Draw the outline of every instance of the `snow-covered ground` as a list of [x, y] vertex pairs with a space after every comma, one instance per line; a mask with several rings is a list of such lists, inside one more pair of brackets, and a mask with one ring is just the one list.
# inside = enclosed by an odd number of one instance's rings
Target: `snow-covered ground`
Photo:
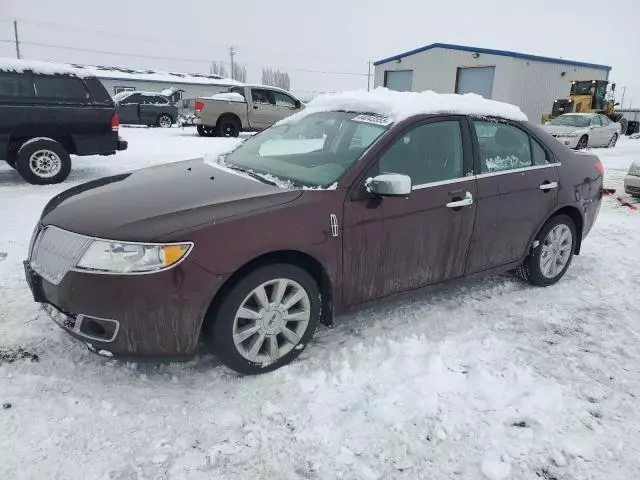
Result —
[[[26, 185], [10, 168], [0, 165], [0, 405], [0, 470], [0, 479], [128, 480], [133, 479], [455, 479], [632, 480], [640, 473], [640, 248], [640, 215], [606, 197], [596, 226], [566, 276], [558, 285], [544, 289], [531, 288], [507, 276], [490, 278], [341, 319], [333, 330], [322, 329], [299, 361], [276, 372], [255, 378], [238, 378], [208, 356], [187, 364], [158, 366], [121, 364], [90, 354], [47, 319], [30, 299], [21, 267], [33, 225], [48, 198], [74, 184], [136, 168], [193, 157], [225, 147], [231, 140], [196, 137], [194, 130], [126, 128], [122, 133], [130, 142], [129, 150], [116, 156], [75, 159], [72, 175], [64, 185], [44, 187]], [[633, 158], [640, 158], [640, 140], [623, 139], [614, 150], [596, 149], [607, 169], [607, 186], [621, 189], [623, 176]]]

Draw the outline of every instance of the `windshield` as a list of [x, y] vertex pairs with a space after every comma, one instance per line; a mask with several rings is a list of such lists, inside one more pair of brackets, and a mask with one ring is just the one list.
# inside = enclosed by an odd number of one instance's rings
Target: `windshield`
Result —
[[341, 178], [361, 156], [389, 127], [391, 120], [387, 117], [349, 112], [323, 112], [308, 115], [297, 121], [274, 126], [247, 140], [237, 149], [225, 158], [225, 163], [232, 167], [238, 168], [260, 174], [268, 174], [283, 180], [288, 180], [299, 186], [329, 187]]
[[550, 124], [554, 125], [567, 126], [579, 127], [581, 128], [590, 126], [591, 121], [591, 117], [582, 115], [574, 115], [564, 114], [550, 121]]

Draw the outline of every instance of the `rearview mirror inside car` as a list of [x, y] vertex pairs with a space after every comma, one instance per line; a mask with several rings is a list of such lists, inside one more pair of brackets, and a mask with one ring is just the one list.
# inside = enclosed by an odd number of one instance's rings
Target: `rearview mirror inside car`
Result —
[[412, 182], [409, 176], [401, 174], [387, 173], [368, 178], [365, 183], [365, 186], [368, 192], [381, 196], [409, 196], [412, 188]]

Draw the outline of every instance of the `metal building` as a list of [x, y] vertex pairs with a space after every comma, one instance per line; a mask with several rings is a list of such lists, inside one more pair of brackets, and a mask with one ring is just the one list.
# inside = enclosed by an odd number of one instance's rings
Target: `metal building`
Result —
[[554, 99], [568, 97], [572, 80], [608, 80], [610, 66], [523, 54], [514, 52], [440, 43], [436, 43], [374, 62], [375, 72], [374, 85], [401, 91], [420, 91], [431, 90], [441, 93], [476, 93], [488, 98], [517, 105], [535, 123], [539, 123], [543, 113], [550, 112]]
[[110, 95], [129, 90], [159, 92], [170, 89], [176, 93], [174, 100], [182, 98], [191, 98], [199, 96], [210, 96], [226, 90], [231, 86], [243, 84], [231, 79], [209, 74], [193, 74], [173, 72], [164, 72], [152, 70], [140, 70], [116, 67], [81, 65], [73, 65], [76, 67], [88, 70], [102, 82]]

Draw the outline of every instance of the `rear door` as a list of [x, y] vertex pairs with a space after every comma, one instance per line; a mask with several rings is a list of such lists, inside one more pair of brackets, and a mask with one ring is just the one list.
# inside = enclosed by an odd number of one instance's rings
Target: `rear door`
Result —
[[252, 102], [253, 104], [250, 110], [250, 123], [252, 128], [261, 129], [267, 128], [277, 122], [280, 118], [280, 114], [272, 91], [267, 89], [251, 88]]
[[556, 206], [559, 177], [558, 171], [559, 163], [555, 163], [551, 154], [543, 145], [521, 126], [513, 123], [477, 119], [472, 122], [473, 126], [478, 191], [476, 223], [465, 273], [470, 274], [520, 261], [526, 253], [533, 235]]
[[[465, 123], [460, 117], [440, 117], [415, 125], [400, 133], [364, 176], [352, 198], [344, 204], [343, 283], [345, 305], [353, 305], [455, 278], [463, 275], [475, 217], [476, 181], [472, 174], [471, 139]], [[412, 191], [408, 198], [378, 197], [368, 194], [364, 188], [365, 179], [380, 173], [396, 173], [410, 175], [413, 183]], [[466, 199], [466, 206], [454, 203]]]
[[142, 101], [142, 97], [140, 93], [134, 93], [120, 101], [118, 108], [118, 113], [121, 124], [138, 124], [140, 121], [140, 104]]

